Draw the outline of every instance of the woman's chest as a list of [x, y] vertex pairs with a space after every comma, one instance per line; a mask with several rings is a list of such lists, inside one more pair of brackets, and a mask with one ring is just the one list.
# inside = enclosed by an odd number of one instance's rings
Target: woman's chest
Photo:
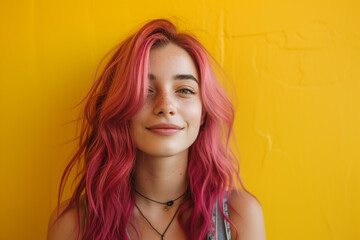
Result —
[[[138, 232], [136, 232], [133, 227], [129, 226], [128, 229], [128, 233], [131, 240], [143, 239], [150, 240], [186, 240], [186, 236], [180, 226], [177, 219], [173, 219], [175, 220], [168, 226], [164, 221], [163, 223], [154, 221], [154, 223], [150, 223], [145, 221], [139, 221], [134, 225]], [[139, 234], [139, 237], [136, 235]]]

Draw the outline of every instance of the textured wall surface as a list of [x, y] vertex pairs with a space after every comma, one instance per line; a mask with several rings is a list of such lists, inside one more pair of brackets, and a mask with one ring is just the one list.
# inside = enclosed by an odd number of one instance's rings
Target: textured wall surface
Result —
[[[19, 0], [0, 2], [1, 49], [0, 94], [1, 115], [0, 120], [0, 239], [45, 239], [49, 215], [56, 204], [57, 192], [61, 174], [76, 144], [69, 141], [75, 137], [76, 125], [68, 122], [78, 117], [79, 108], [73, 108], [89, 90], [99, 59], [111, 48], [144, 22], [152, 18], [177, 16], [180, 28], [194, 32], [224, 68], [231, 80], [222, 84], [230, 91], [236, 107], [235, 131], [243, 180], [248, 189], [257, 196], [263, 207], [268, 240], [347, 240], [360, 239], [360, 8], [360, 0], [315, 1], [303, 0], [193, 1], [189, 0], [159, 1], [129, 1], [107, 0], [59, 1]], [[69, 197], [70, 185], [64, 197]]]

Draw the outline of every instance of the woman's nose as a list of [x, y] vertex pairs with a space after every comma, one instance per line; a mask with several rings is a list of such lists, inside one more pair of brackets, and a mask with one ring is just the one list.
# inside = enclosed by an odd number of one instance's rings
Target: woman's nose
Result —
[[155, 99], [154, 112], [155, 115], [175, 115], [176, 113], [175, 103], [172, 95], [170, 94], [172, 93], [163, 92], [162, 93], [158, 93], [158, 94]]

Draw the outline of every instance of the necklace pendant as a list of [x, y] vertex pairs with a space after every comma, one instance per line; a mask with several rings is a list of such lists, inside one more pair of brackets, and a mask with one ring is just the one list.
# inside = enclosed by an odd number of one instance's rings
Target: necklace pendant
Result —
[[169, 201], [165, 204], [168, 204], [166, 205], [170, 207], [171, 206], [175, 203], [174, 202], [172, 199], [171, 201]]

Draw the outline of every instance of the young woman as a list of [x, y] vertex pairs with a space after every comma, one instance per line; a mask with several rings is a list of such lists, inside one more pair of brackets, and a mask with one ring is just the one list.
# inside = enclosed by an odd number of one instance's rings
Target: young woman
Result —
[[70, 171], [76, 163], [82, 163], [83, 168], [80, 173], [80, 181], [71, 199], [61, 204], [51, 217], [48, 232], [48, 239], [102, 239], [162, 239], [173, 240], [226, 239], [259, 240], [265, 239], [265, 234], [262, 210], [258, 201], [245, 190], [236, 189], [236, 182], [240, 180], [234, 164], [238, 163], [228, 146], [234, 118], [233, 106], [218, 84], [206, 49], [191, 35], [178, 32], [175, 26], [169, 21], [161, 19], [149, 22], [133, 35], [121, 43], [88, 94], [81, 134], [79, 149], [65, 170], [60, 187], [59, 202], [64, 184]]

